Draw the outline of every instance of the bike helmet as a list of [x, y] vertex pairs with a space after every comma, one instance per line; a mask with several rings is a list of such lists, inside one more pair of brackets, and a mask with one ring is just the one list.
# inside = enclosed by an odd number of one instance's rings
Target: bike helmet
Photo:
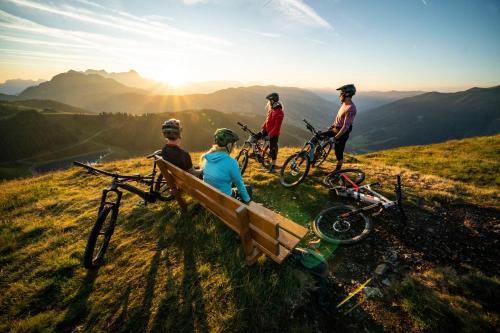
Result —
[[180, 136], [182, 129], [180, 121], [176, 119], [172, 118], [164, 122], [162, 126], [162, 130], [164, 137], [173, 140], [180, 138]]
[[266, 96], [266, 99], [272, 102], [273, 103], [275, 103], [279, 101], [279, 94], [274, 92]]
[[224, 128], [220, 128], [219, 130], [218, 128], [214, 134], [214, 139], [216, 144], [221, 147], [224, 147], [231, 143], [233, 143], [239, 140], [239, 136], [233, 131], [230, 129]]
[[347, 97], [351, 97], [356, 94], [356, 89], [354, 85], [352, 84], [348, 84], [335, 89], [338, 90], [342, 93], [340, 94], [343, 95]]

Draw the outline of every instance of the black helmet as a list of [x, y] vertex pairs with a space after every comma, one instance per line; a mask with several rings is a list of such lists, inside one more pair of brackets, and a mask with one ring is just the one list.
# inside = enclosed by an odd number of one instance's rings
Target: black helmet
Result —
[[266, 96], [266, 99], [272, 102], [273, 103], [278, 102], [279, 100], [279, 94], [274, 92]]
[[214, 140], [217, 145], [221, 147], [226, 147], [229, 143], [233, 143], [239, 140], [239, 136], [233, 131], [230, 129], [224, 128], [220, 128], [219, 130], [218, 128], [214, 134]]
[[164, 122], [162, 126], [162, 130], [164, 137], [173, 140], [180, 138], [180, 136], [182, 129], [180, 121], [176, 119], [172, 118]]
[[354, 85], [352, 84], [349, 84], [345, 85], [336, 89], [341, 91], [341, 95], [343, 95], [347, 97], [351, 97], [356, 94], [356, 89]]

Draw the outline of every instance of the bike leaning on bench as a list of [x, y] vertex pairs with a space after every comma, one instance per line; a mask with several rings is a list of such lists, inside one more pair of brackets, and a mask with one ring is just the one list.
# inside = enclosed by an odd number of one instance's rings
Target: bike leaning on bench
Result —
[[280, 183], [286, 187], [294, 187], [301, 183], [307, 176], [311, 166], [320, 167], [329, 154], [335, 141], [333, 137], [329, 138], [319, 132], [305, 119], [302, 120], [306, 123], [306, 127], [314, 136], [306, 142], [301, 150], [288, 157], [283, 164], [280, 173]]
[[[110, 172], [98, 169], [83, 163], [76, 161], [73, 163], [88, 170], [90, 174], [107, 176], [112, 178], [111, 184], [109, 188], [103, 190], [96, 220], [89, 235], [84, 254], [84, 265], [88, 270], [99, 266], [103, 259], [113, 233], [118, 215], [122, 194], [121, 190], [125, 190], [135, 194], [143, 199], [144, 204], [151, 203], [158, 201], [169, 201], [174, 199], [166, 182], [157, 168], [156, 161], [154, 161], [152, 172], [146, 175], [124, 175], [114, 172]], [[129, 181], [148, 186], [148, 190], [144, 190], [128, 183]], [[152, 158], [162, 152], [157, 151], [152, 154], [148, 155], [147, 158]]]
[[320, 238], [328, 243], [348, 245], [356, 243], [365, 238], [372, 231], [372, 221], [371, 217], [376, 216], [387, 210], [395, 209], [399, 212], [402, 223], [406, 223], [406, 216], [402, 204], [403, 197], [402, 193], [401, 178], [398, 174], [396, 178], [397, 181], [394, 190], [397, 199], [393, 201], [376, 191], [371, 187], [380, 186], [379, 182], [365, 185], [361, 185], [365, 178], [364, 172], [358, 169], [343, 169], [345, 170], [335, 171], [327, 175], [324, 180], [324, 184], [330, 188], [337, 196], [349, 198], [368, 204], [368, 205], [358, 209], [342, 204], [338, 204], [324, 210], [318, 214], [313, 223], [312, 228], [314, 233]]
[[243, 175], [247, 167], [249, 158], [253, 158], [260, 163], [268, 170], [271, 165], [271, 161], [272, 159], [269, 153], [269, 148], [270, 144], [269, 139], [263, 138], [259, 138], [258, 134], [249, 129], [247, 125], [237, 122], [243, 131], [249, 133], [249, 137], [245, 142], [242, 148], [237, 155], [236, 159], [240, 168], [241, 175]]

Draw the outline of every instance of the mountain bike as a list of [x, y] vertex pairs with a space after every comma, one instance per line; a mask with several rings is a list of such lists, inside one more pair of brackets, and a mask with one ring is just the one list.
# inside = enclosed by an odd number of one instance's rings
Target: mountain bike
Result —
[[306, 127], [314, 136], [306, 142], [301, 150], [293, 154], [286, 159], [280, 171], [280, 181], [283, 186], [288, 187], [292, 187], [296, 186], [302, 182], [308, 174], [311, 166], [319, 167], [325, 161], [329, 154], [335, 141], [334, 137], [328, 138], [319, 132], [305, 119], [302, 120], [306, 123]]
[[324, 182], [336, 195], [343, 197], [351, 198], [370, 205], [357, 209], [351, 206], [340, 204], [335, 205], [320, 212], [313, 222], [312, 228], [314, 233], [320, 238], [328, 243], [350, 245], [358, 242], [365, 238], [372, 231], [372, 217], [376, 216], [389, 209], [397, 209], [400, 214], [401, 221], [406, 223], [406, 217], [402, 203], [403, 197], [402, 192], [401, 179], [400, 175], [397, 175], [395, 188], [396, 200], [392, 201], [376, 191], [371, 187], [380, 186], [379, 182], [365, 185], [361, 185], [365, 178], [364, 172], [358, 169], [344, 169], [346, 170], [335, 171], [329, 174], [325, 177]]
[[242, 148], [239, 152], [236, 157], [240, 168], [241, 175], [243, 175], [247, 167], [249, 158], [253, 158], [264, 166], [264, 168], [269, 169], [272, 159], [270, 155], [269, 150], [270, 143], [268, 137], [260, 138], [258, 133], [253, 132], [247, 125], [237, 122], [237, 123], [241, 128], [244, 131], [249, 133], [249, 137], [245, 142]]
[[[101, 175], [112, 177], [111, 184], [109, 188], [103, 190], [96, 220], [89, 235], [84, 254], [83, 264], [88, 269], [95, 268], [101, 264], [113, 233], [118, 215], [123, 192], [120, 189], [128, 191], [137, 195], [143, 199], [144, 204], [151, 203], [158, 201], [169, 201], [174, 198], [157, 167], [155, 159], [152, 172], [146, 175], [122, 175], [118, 173], [105, 171], [95, 168], [90, 165], [75, 161], [74, 165], [85, 168], [90, 173], [94, 175]], [[148, 190], [144, 190], [132, 185], [128, 184], [129, 181], [148, 186]], [[147, 156], [148, 159], [160, 154], [159, 150]]]

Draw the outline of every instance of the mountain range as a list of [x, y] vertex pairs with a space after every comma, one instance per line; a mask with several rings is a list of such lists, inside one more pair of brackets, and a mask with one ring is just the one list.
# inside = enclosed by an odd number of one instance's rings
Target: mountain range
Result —
[[18, 94], [27, 88], [31, 86], [35, 86], [43, 82], [45, 82], [46, 81], [42, 79], [34, 80], [12, 79], [8, 80], [4, 81], [6, 82], [0, 84], [0, 94], [12, 95], [16, 95]]
[[[122, 112], [136, 114], [182, 111], [188, 109], [213, 109], [229, 113], [242, 113], [254, 115], [265, 115], [265, 96], [271, 92], [276, 91], [283, 96], [286, 115], [285, 121], [302, 127], [302, 119], [306, 118], [316, 124], [325, 126], [331, 123], [338, 108], [336, 104], [330, 102], [305, 89], [288, 87], [266, 86], [255, 86], [223, 89], [210, 94], [172, 95], [163, 95], [151, 94], [146, 90], [128, 86], [118, 82], [114, 79], [104, 77], [93, 72], [87, 74], [74, 71], [55, 75], [50, 81], [28, 88], [21, 93], [16, 98], [20, 100], [31, 99], [48, 99], [57, 101], [96, 112]], [[128, 72], [127, 76], [120, 74], [122, 81], [136, 77], [136, 72]]]
[[464, 91], [453, 93], [445, 93], [431, 92], [412, 97], [405, 98], [359, 114], [355, 120], [352, 136], [349, 142], [350, 149], [360, 152], [365, 152], [410, 145], [422, 145], [440, 142], [453, 139], [496, 134], [500, 132], [500, 85], [489, 88], [474, 88]]

